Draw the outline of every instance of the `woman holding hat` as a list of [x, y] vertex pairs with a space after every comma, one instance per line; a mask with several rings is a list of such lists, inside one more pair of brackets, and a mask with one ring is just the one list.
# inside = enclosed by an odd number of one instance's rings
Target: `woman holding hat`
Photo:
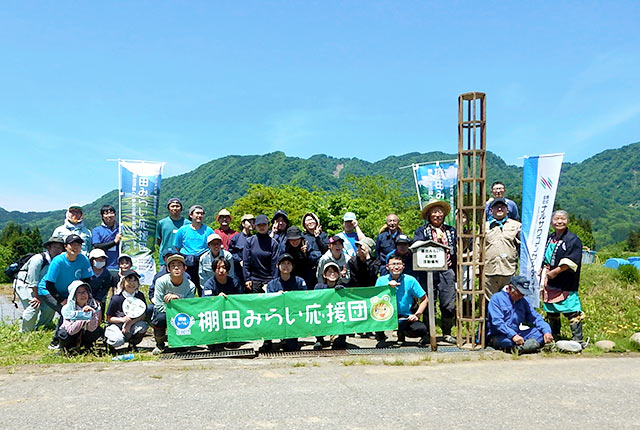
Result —
[[442, 317], [441, 324], [443, 335], [443, 340], [448, 343], [455, 343], [456, 339], [450, 334], [456, 318], [456, 277], [455, 272], [457, 261], [457, 233], [455, 227], [444, 224], [444, 220], [450, 211], [450, 204], [443, 200], [433, 199], [424, 206], [421, 212], [421, 216], [425, 221], [425, 225], [418, 227], [414, 235], [414, 242], [433, 240], [450, 248], [446, 253], [447, 266], [446, 270], [433, 272], [434, 288], [434, 300], [438, 298]]

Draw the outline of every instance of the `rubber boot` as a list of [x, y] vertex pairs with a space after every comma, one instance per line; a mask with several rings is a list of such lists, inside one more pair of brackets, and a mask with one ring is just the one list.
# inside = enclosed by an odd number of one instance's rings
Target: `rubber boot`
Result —
[[572, 340], [576, 341], [583, 344], [583, 336], [582, 321], [584, 314], [580, 312], [575, 312], [567, 315], [572, 333]]
[[154, 332], [154, 338], [156, 343], [156, 347], [155, 347], [153, 352], [155, 356], [156, 355], [165, 350], [166, 330], [165, 328], [155, 328], [155, 326], [153, 330]]
[[526, 340], [524, 344], [516, 347], [516, 351], [517, 350], [519, 354], [529, 354], [538, 352], [540, 348], [540, 343], [535, 339], [531, 338]]
[[550, 326], [553, 338], [556, 340], [560, 340], [561, 322], [561, 318], [559, 313], [547, 313], [547, 320]]

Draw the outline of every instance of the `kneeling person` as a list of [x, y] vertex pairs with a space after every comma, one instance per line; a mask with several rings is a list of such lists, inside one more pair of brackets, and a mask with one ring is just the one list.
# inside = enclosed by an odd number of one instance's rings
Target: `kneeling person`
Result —
[[[317, 290], [332, 288], [338, 290], [344, 289], [346, 287], [340, 282], [341, 273], [340, 268], [335, 262], [328, 262], [324, 267], [322, 276], [324, 282], [317, 283], [314, 289]], [[333, 340], [332, 349], [346, 349], [346, 335], [339, 335]], [[316, 336], [316, 342], [313, 347], [314, 350], [320, 350], [324, 347], [330, 344], [325, 340], [323, 336]]]
[[[403, 342], [406, 336], [411, 337], [420, 337], [420, 345], [426, 345], [429, 340], [427, 333], [427, 326], [418, 319], [424, 312], [426, 308], [428, 300], [427, 296], [423, 289], [414, 277], [403, 273], [405, 265], [401, 256], [397, 254], [392, 254], [388, 257], [386, 267], [390, 274], [379, 277], [376, 282], [376, 286], [384, 286], [388, 285], [396, 289], [397, 312], [398, 318], [398, 341]], [[385, 332], [376, 332], [376, 338], [378, 341], [377, 348], [387, 347]], [[414, 299], [421, 302], [415, 312], [411, 311]]]
[[[531, 292], [527, 278], [523, 276], [514, 276], [510, 281], [506, 289], [498, 292], [491, 297], [488, 308], [488, 326], [487, 335], [488, 343], [495, 348], [510, 351], [515, 350], [521, 353], [531, 353], [538, 352], [544, 344], [552, 342], [553, 338], [549, 324], [537, 313], [528, 300], [522, 298]], [[524, 330], [520, 329], [521, 323], [527, 323], [535, 326]]]
[[75, 351], [85, 351], [91, 349], [98, 338], [103, 335], [103, 329], [99, 326], [101, 312], [99, 303], [92, 298], [90, 285], [86, 282], [79, 280], [74, 280], [68, 287], [69, 293], [67, 303], [62, 308], [61, 313], [63, 321], [56, 334], [61, 348], [66, 352]]
[[123, 307], [126, 300], [130, 298], [140, 300], [144, 305], [144, 309], [146, 309], [146, 301], [143, 293], [139, 291], [139, 283], [140, 275], [132, 270], [123, 273], [123, 278], [120, 284], [120, 291], [112, 297], [106, 315], [106, 319], [109, 324], [105, 330], [105, 336], [108, 345], [113, 349], [117, 348], [128, 342], [130, 347], [135, 348], [142, 340], [149, 327], [149, 325], [144, 321], [145, 315], [144, 310], [140, 316], [133, 318], [127, 315]]
[[[277, 265], [279, 276], [272, 280], [267, 285], [267, 293], [283, 293], [289, 291], [307, 290], [305, 281], [300, 277], [292, 275], [293, 267], [293, 258], [290, 254], [284, 253], [278, 259]], [[283, 349], [286, 351], [293, 351], [299, 349], [298, 340], [296, 337], [291, 339], [283, 339]], [[265, 340], [260, 351], [269, 351], [273, 349], [272, 340]]]
[[168, 256], [166, 262], [169, 272], [157, 280], [153, 298], [154, 306], [154, 311], [151, 323], [154, 329], [154, 334], [156, 345], [153, 351], [155, 356], [165, 350], [167, 320], [166, 319], [166, 304], [172, 300], [196, 297], [195, 296], [196, 285], [185, 276], [186, 266], [184, 257], [179, 254]]

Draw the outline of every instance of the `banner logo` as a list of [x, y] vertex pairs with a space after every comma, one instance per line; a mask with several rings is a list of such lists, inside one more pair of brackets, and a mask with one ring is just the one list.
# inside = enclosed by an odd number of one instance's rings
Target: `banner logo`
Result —
[[553, 182], [548, 178], [542, 177], [540, 179], [540, 183], [543, 187], [544, 188], [548, 190], [551, 190], [553, 186]]
[[390, 301], [390, 298], [387, 294], [382, 297], [373, 297], [370, 299], [371, 303], [371, 316], [374, 320], [379, 321], [387, 321], [393, 316], [394, 312], [394, 308]]
[[171, 325], [175, 328], [177, 336], [191, 335], [191, 327], [195, 324], [195, 319], [189, 315], [185, 313], [178, 313], [171, 321]]

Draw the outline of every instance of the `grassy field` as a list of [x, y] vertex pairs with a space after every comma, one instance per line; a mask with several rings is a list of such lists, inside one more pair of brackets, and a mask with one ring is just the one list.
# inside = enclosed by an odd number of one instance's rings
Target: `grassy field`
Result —
[[[599, 340], [606, 339], [613, 340], [617, 346], [614, 352], [640, 351], [640, 346], [628, 340], [634, 332], [640, 332], [640, 280], [622, 276], [618, 270], [605, 268], [599, 265], [589, 265], [583, 267], [581, 279], [580, 294], [586, 318], [583, 322], [585, 338], [590, 338], [592, 344]], [[47, 350], [53, 331], [49, 329], [43, 329], [29, 333], [18, 333], [18, 323], [0, 323], [0, 366], [9, 366], [25, 364], [41, 364], [104, 361], [111, 361], [111, 355], [86, 355], [71, 357]], [[144, 360], [155, 359], [150, 353], [138, 353], [135, 360]], [[11, 287], [5, 284], [0, 286], [0, 294], [10, 295]], [[563, 320], [563, 335], [569, 338], [570, 332], [567, 321]], [[602, 353], [596, 348], [589, 348], [584, 352], [596, 354]]]

